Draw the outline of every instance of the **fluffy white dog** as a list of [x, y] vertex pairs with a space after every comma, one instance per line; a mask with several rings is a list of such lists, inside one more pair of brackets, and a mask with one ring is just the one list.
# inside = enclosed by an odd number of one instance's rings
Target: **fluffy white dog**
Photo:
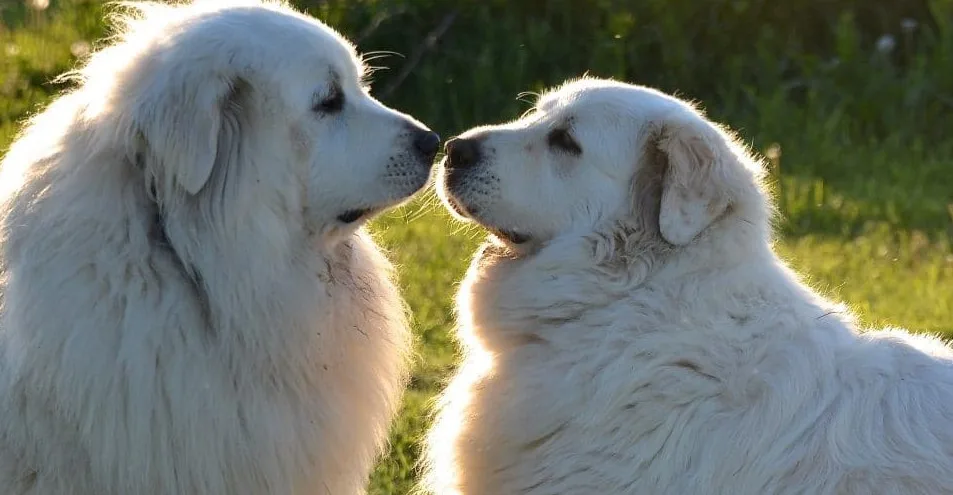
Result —
[[451, 141], [441, 175], [444, 199], [455, 212], [490, 229], [498, 238], [474, 259], [458, 297], [460, 336], [468, 355], [446, 392], [429, 443], [429, 488], [440, 494], [870, 494], [953, 493], [953, 354], [940, 340], [893, 330], [860, 334], [845, 310], [811, 293], [771, 250], [770, 209], [760, 166], [735, 139], [688, 104], [647, 88], [584, 78], [544, 95], [530, 114], [510, 124], [474, 129]]
[[390, 278], [390, 266], [360, 226], [369, 217], [408, 198], [426, 183], [439, 138], [419, 123], [375, 101], [362, 83], [363, 66], [353, 47], [325, 25], [281, 5], [247, 0], [183, 5], [136, 5], [121, 20], [119, 41], [95, 54], [79, 73], [80, 85], [35, 117], [4, 158], [0, 235], [3, 304], [0, 314], [0, 493], [7, 495], [285, 494], [353, 494], [362, 492], [405, 385], [410, 339], [403, 305]]

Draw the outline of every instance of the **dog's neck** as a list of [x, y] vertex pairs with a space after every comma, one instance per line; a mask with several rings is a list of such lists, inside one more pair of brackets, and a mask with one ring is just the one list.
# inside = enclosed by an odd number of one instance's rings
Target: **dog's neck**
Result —
[[548, 241], [532, 253], [516, 253], [507, 247], [494, 243], [488, 243], [481, 247], [472, 262], [461, 292], [463, 297], [483, 306], [472, 306], [475, 319], [497, 320], [493, 313], [505, 314], [507, 321], [516, 322], [524, 318], [536, 321], [572, 321], [593, 306], [601, 306], [618, 300], [650, 279], [658, 268], [670, 254], [663, 244], [646, 245], [645, 249], [625, 251], [633, 245], [612, 234], [590, 233], [577, 235], [564, 235]]
[[718, 277], [718, 273], [732, 271], [746, 263], [773, 263], [774, 256], [758, 229], [738, 218], [727, 217], [686, 246], [674, 246], [666, 242], [652, 230], [611, 229], [555, 238], [530, 254], [521, 255], [501, 245], [490, 243], [483, 246], [473, 260], [461, 292], [468, 314], [478, 326], [505, 321], [512, 324], [569, 323], [584, 318], [587, 311], [634, 298], [647, 287], [654, 291], [664, 284], [677, 294], [679, 284], [688, 284], [700, 277]]

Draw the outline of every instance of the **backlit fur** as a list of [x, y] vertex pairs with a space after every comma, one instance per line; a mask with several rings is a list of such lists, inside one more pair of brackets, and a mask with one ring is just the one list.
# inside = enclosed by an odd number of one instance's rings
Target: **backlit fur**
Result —
[[[759, 162], [728, 132], [709, 121], [692, 105], [647, 88], [598, 79], [581, 79], [544, 94], [529, 115], [511, 123], [475, 128], [460, 137], [478, 142], [480, 161], [462, 169], [447, 161], [441, 172], [442, 194], [452, 210], [500, 235], [477, 252], [457, 297], [458, 335], [465, 352], [464, 362], [443, 395], [428, 443], [426, 490], [440, 495], [665, 494], [953, 494], [953, 352], [940, 340], [895, 329], [861, 333], [846, 309], [814, 294], [771, 250], [770, 206]], [[549, 134], [566, 128], [581, 150], [577, 155], [550, 144]]]
[[[261, 494], [312, 495], [362, 494], [405, 386], [410, 337], [403, 304], [391, 279], [391, 266], [360, 226], [366, 218], [407, 198], [426, 183], [432, 159], [413, 154], [412, 133], [422, 125], [370, 98], [362, 81], [364, 69], [352, 46], [328, 27], [283, 5], [249, 0], [170, 5], [130, 4], [117, 17], [118, 35], [75, 74], [77, 86], [32, 119], [4, 158], [0, 212], [0, 493], [6, 495]], [[341, 111], [323, 112], [321, 103], [335, 90], [346, 95]], [[369, 213], [349, 224], [337, 218], [350, 209]]]

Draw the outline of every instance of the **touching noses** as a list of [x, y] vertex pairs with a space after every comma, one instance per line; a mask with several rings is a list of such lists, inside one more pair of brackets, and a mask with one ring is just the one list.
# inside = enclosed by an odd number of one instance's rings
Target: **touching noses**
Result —
[[413, 144], [415, 150], [428, 160], [432, 162], [438, 150], [440, 140], [440, 136], [436, 133], [429, 130], [421, 129], [417, 129], [414, 137]]

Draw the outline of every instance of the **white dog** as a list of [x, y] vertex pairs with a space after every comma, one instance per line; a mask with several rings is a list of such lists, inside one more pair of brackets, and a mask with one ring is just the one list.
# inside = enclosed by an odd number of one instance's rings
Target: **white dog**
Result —
[[400, 400], [408, 363], [410, 338], [404, 306], [390, 278], [390, 266], [360, 227], [367, 218], [406, 199], [426, 183], [439, 138], [419, 123], [371, 99], [362, 80], [364, 69], [352, 46], [325, 25], [280, 5], [249, 0], [185, 5], [138, 5], [123, 19], [120, 40], [96, 54], [79, 74], [80, 85], [34, 118], [4, 159], [0, 235], [3, 298], [0, 316], [0, 494], [9, 495], [282, 494], [361, 494]]
[[460, 335], [467, 353], [461, 370], [449, 386], [429, 442], [429, 489], [441, 494], [873, 494], [953, 494], [953, 352], [937, 339], [913, 336], [898, 330], [860, 334], [845, 311], [814, 294], [772, 253], [769, 222], [771, 210], [762, 182], [762, 168], [736, 140], [686, 103], [647, 88], [585, 78], [543, 96], [530, 114], [510, 124], [474, 129], [451, 141], [441, 175], [444, 199], [459, 214], [488, 228], [499, 239], [476, 255], [459, 296]]

